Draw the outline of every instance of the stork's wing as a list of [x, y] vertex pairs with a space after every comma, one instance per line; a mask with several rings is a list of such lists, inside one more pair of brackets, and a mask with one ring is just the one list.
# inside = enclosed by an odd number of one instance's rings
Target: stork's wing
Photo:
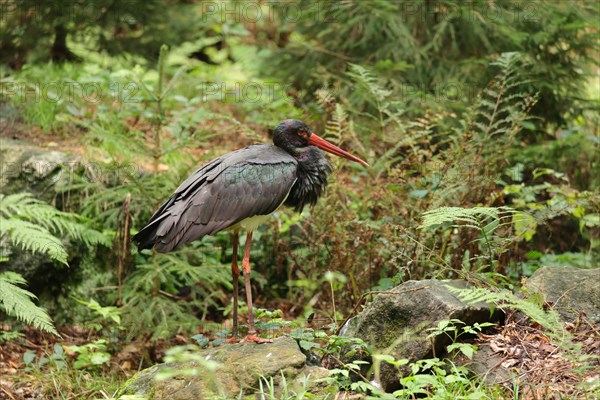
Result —
[[259, 215], [268, 215], [277, 209], [284, 201], [296, 180], [297, 161], [286, 152], [273, 145], [258, 145], [245, 148], [215, 159], [192, 174], [159, 209], [153, 216], [146, 227], [134, 237], [140, 249], [154, 247], [161, 252], [167, 252], [186, 243], [227, 228], [247, 218]]

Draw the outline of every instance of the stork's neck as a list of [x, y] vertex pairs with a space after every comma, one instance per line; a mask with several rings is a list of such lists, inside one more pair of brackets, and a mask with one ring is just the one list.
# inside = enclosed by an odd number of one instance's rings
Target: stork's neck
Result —
[[285, 203], [286, 206], [294, 207], [296, 211], [301, 212], [303, 208], [306, 204], [315, 204], [317, 200], [322, 194], [327, 184], [327, 177], [332, 171], [331, 167], [322, 151], [316, 147], [311, 146], [300, 148], [295, 148], [292, 155], [298, 161], [297, 176], [297, 180], [291, 190]]

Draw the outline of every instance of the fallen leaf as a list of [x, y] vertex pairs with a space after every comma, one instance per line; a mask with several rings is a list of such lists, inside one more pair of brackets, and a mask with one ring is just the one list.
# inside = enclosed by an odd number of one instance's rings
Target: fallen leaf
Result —
[[507, 359], [507, 360], [501, 363], [502, 367], [507, 369], [512, 367], [518, 363], [518, 360], [516, 359]]

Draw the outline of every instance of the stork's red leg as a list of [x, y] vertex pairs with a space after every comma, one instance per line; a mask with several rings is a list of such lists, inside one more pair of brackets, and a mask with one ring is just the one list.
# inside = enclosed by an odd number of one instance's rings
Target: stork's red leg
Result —
[[250, 254], [252, 231], [248, 231], [246, 237], [243, 260], [242, 261], [242, 267], [244, 276], [244, 280], [248, 310], [248, 323], [249, 327], [247, 336], [241, 340], [242, 342], [251, 341], [257, 343], [269, 343], [273, 340], [260, 338], [256, 335], [256, 331], [254, 325], [254, 319], [250, 278], [251, 267], [250, 264]]
[[236, 230], [233, 235], [233, 245], [232, 262], [231, 266], [233, 282], [233, 318], [232, 337], [235, 339], [238, 335], [238, 285], [240, 270], [237, 263], [238, 257], [238, 233]]
[[244, 280], [248, 310], [248, 323], [249, 327], [248, 332], [249, 335], [255, 335], [256, 331], [254, 327], [254, 320], [251, 289], [250, 278], [251, 267], [249, 262], [250, 256], [251, 241], [252, 235], [252, 231], [248, 231], [246, 237], [243, 260], [242, 261], [242, 267], [244, 276]]

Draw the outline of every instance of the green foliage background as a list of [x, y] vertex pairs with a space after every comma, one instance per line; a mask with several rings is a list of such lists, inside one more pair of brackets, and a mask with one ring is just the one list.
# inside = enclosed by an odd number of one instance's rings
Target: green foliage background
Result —
[[[68, 262], [76, 278], [63, 282], [57, 272], [46, 287], [31, 288], [56, 322], [70, 323], [90, 320], [90, 309], [71, 295], [118, 309], [124, 336], [154, 340], [195, 333], [198, 324], [214, 330], [231, 316], [231, 238], [225, 233], [207, 237], [171, 254], [159, 255], [132, 248], [129, 237], [145, 224], [156, 207], [199, 165], [219, 155], [254, 142], [267, 142], [275, 124], [284, 118], [301, 118], [323, 136], [369, 161], [370, 169], [331, 159], [335, 171], [324, 199], [300, 216], [284, 208], [256, 232], [253, 247], [253, 281], [260, 306], [283, 309], [288, 317], [305, 318], [314, 313], [330, 322], [341, 321], [367, 290], [385, 290], [408, 279], [461, 277], [495, 286], [512, 287], [544, 264], [597, 267], [600, 227], [598, 137], [600, 94], [598, 72], [599, 3], [592, 1], [474, 1], [465, 3], [448, 0], [293, 2], [303, 11], [294, 19], [284, 5], [261, 4], [262, 18], [211, 12], [203, 1], [130, 1], [124, 2], [96, 1], [87, 5], [101, 11], [97, 16], [65, 15], [57, 10], [86, 8], [83, 2], [23, 2], [0, 21], [1, 116], [13, 129], [7, 136], [33, 130], [43, 141], [74, 142], [84, 158], [100, 168], [95, 171], [83, 167], [54, 184], [49, 206], [24, 194], [7, 193], [0, 208], [2, 246], [44, 253], [58, 264]], [[48, 89], [46, 95], [28, 96], [50, 82], [92, 84], [104, 95], [94, 101], [78, 89], [69, 97]], [[22, 277], [0, 274], [0, 282], [19, 294]], [[46, 317], [30, 320], [14, 307], [21, 320], [51, 330]], [[242, 11], [250, 2], [231, 0], [214, 4]], [[2, 271], [14, 271], [10, 250], [0, 265]]]

